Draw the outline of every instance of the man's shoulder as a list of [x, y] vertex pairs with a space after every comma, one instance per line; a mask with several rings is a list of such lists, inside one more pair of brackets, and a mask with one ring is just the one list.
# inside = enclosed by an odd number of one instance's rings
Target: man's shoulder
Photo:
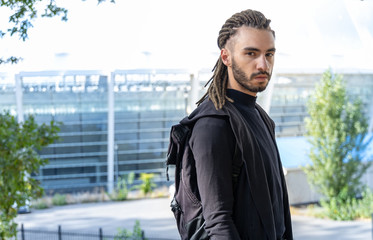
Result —
[[223, 116], [227, 115], [225, 111], [224, 110], [224, 106], [223, 109], [216, 109], [212, 101], [208, 99], [207, 99], [201, 103], [190, 115], [191, 119], [192, 118], [196, 116]]
[[196, 139], [204, 139], [205, 142], [209, 142], [218, 144], [222, 142], [226, 141], [227, 138], [230, 139], [233, 137], [233, 132], [229, 118], [224, 115], [204, 115], [195, 120], [192, 129], [192, 136], [191, 138], [193, 142]]
[[207, 115], [202, 117], [201, 117], [197, 120], [196, 120], [194, 125], [199, 129], [202, 130], [211, 130], [213, 129], [218, 131], [223, 129], [230, 128], [230, 123], [228, 118], [220, 115]]
[[225, 118], [229, 115], [227, 113], [224, 109], [216, 109], [214, 105], [210, 100], [207, 99], [202, 103], [190, 114], [181, 121], [182, 124], [191, 125], [189, 124], [194, 124], [202, 118]]

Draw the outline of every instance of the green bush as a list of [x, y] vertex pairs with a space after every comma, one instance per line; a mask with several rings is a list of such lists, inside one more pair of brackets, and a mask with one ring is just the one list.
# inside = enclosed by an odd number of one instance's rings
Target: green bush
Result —
[[372, 191], [368, 188], [364, 191], [362, 195], [362, 199], [358, 202], [359, 204], [359, 206], [357, 210], [357, 216], [360, 218], [371, 218], [371, 214], [373, 214], [373, 195]]
[[58, 206], [67, 205], [66, 195], [62, 194], [58, 194], [58, 193], [54, 195], [52, 199], [52, 201], [53, 205]]
[[342, 201], [342, 199], [337, 197], [333, 197], [328, 201], [321, 201], [321, 205], [325, 210], [325, 216], [331, 219], [336, 220], [352, 220], [356, 218], [356, 213], [353, 207], [357, 205], [356, 199], [354, 198], [349, 198], [345, 200]]
[[144, 195], [148, 195], [147, 194], [152, 192], [154, 187], [156, 186], [153, 181], [154, 177], [154, 174], [145, 173], [141, 173], [140, 178], [142, 181], [142, 182], [139, 186], [140, 189]]
[[363, 218], [370, 218], [373, 211], [373, 193], [367, 188], [363, 193], [361, 199], [354, 198], [347, 196], [342, 196], [346, 193], [342, 193], [337, 196], [329, 198], [329, 201], [321, 201], [321, 205], [324, 209], [324, 216], [334, 220], [353, 220]]
[[32, 201], [31, 207], [35, 209], [45, 209], [50, 207], [50, 206], [47, 201], [46, 199], [42, 198]]
[[140, 226], [140, 222], [137, 220], [134, 225], [133, 230], [132, 232], [126, 229], [118, 229], [118, 232], [114, 239], [115, 240], [146, 240], [145, 235], [144, 237], [144, 232], [141, 228]]
[[111, 194], [110, 195], [110, 199], [111, 199], [115, 201], [123, 201], [127, 199], [129, 191], [133, 189], [129, 187], [131, 186], [134, 180], [134, 173], [131, 173], [127, 175], [122, 176], [124, 177], [119, 178], [115, 189], [113, 193]]

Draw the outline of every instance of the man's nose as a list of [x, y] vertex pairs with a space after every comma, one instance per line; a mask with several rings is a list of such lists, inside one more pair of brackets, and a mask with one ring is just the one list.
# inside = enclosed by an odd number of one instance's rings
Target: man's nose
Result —
[[257, 69], [261, 71], [268, 71], [269, 65], [269, 63], [266, 57], [263, 55], [264, 56], [260, 56], [257, 60], [258, 60], [257, 63]]

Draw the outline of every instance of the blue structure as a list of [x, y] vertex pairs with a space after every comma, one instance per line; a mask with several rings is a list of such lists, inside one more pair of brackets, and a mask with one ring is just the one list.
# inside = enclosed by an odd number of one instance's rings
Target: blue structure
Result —
[[[0, 106], [2, 110], [8, 110], [22, 121], [29, 114], [34, 114], [38, 123], [46, 123], [53, 119], [62, 123], [59, 141], [43, 149], [40, 153], [43, 158], [49, 159], [49, 164], [41, 168], [39, 175], [35, 176], [47, 191], [78, 191], [102, 188], [112, 192], [117, 180], [123, 175], [133, 172], [137, 174], [144, 173], [154, 173], [156, 183], [166, 184], [165, 168], [164, 164], [168, 145], [170, 126], [177, 122], [195, 107], [194, 103], [206, 90], [202, 87], [210, 77], [212, 72], [202, 70], [196, 73], [183, 70], [118, 70], [113, 72], [91, 71], [67, 71], [21, 72], [15, 76], [0, 73]], [[305, 104], [316, 83], [321, 77], [323, 70], [310, 72], [290, 71], [276, 71], [273, 77], [268, 92], [258, 97], [258, 101], [262, 103], [276, 123], [276, 131], [281, 156], [286, 168], [298, 167], [307, 163], [307, 143], [304, 137], [304, 119], [307, 115]], [[373, 72], [350, 71], [342, 72], [349, 87], [349, 94], [360, 96], [364, 102], [367, 116], [372, 115]]]

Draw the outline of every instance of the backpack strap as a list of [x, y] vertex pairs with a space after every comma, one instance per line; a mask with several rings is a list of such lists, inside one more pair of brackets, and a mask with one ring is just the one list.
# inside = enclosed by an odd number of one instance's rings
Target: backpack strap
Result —
[[186, 125], [182, 124], [178, 123], [180, 124], [173, 125], [170, 132], [170, 142], [168, 148], [167, 158], [166, 163], [166, 171], [167, 181], [169, 181], [169, 175], [168, 173], [169, 165], [177, 165], [179, 160], [179, 162], [181, 162], [182, 156], [184, 151], [185, 143], [188, 138], [191, 129]]
[[[168, 147], [168, 150], [166, 164], [166, 177], [169, 182], [169, 175], [168, 171], [169, 169], [169, 165], [176, 165], [178, 160], [181, 161], [184, 149], [185, 143], [191, 133], [191, 128], [187, 125], [180, 123], [171, 127], [170, 136], [170, 143]], [[239, 157], [239, 152], [237, 144], [235, 144], [235, 148], [234, 153], [232, 164], [232, 173], [233, 185], [235, 186], [238, 180], [238, 177], [240, 173], [243, 162]]]

